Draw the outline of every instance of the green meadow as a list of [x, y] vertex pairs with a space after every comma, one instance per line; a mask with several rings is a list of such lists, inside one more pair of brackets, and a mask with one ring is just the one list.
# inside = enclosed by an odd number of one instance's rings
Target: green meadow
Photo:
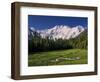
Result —
[[29, 54], [28, 57], [28, 66], [44, 66], [59, 65], [66, 65], [81, 64], [87, 64], [88, 62], [87, 61], [88, 57], [87, 59], [88, 54], [87, 56], [87, 50], [85, 49], [68, 49], [66, 50], [59, 50], [44, 52], [36, 52], [32, 54]]

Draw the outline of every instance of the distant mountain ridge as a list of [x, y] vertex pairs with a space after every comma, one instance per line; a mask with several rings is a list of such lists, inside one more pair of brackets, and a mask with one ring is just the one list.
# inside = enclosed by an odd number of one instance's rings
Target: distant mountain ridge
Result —
[[34, 35], [39, 35], [43, 38], [46, 38], [47, 37], [51, 39], [60, 39], [58, 38], [65, 39], [69, 39], [74, 38], [78, 36], [84, 31], [85, 31], [85, 28], [84, 27], [80, 25], [73, 27], [72, 27], [65, 25], [57, 25], [49, 29], [38, 30], [34, 29], [36, 28], [30, 27], [29, 26], [28, 33], [29, 38], [36, 36]]

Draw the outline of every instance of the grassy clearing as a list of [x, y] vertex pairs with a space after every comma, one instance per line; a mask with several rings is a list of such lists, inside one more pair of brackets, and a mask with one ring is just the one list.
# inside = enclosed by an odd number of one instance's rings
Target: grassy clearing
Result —
[[29, 54], [28, 59], [28, 65], [31, 66], [42, 66], [57, 65], [63, 65], [78, 64], [87, 64], [87, 50], [85, 49], [71, 49], [69, 50], [62, 50], [56, 51], [42, 52], [38, 52], [33, 54]]

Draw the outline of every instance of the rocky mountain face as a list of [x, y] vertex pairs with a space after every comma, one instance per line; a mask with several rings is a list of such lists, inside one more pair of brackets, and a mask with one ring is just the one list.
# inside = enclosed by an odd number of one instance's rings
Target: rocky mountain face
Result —
[[47, 38], [51, 39], [60, 39], [58, 38], [65, 39], [69, 39], [74, 38], [78, 36], [84, 31], [85, 31], [85, 28], [84, 27], [79, 25], [74, 27], [70, 27], [66, 25], [57, 25], [49, 29], [37, 30], [36, 31], [33, 27], [29, 27], [28, 34], [30, 40], [31, 37], [35, 37], [33, 36], [38, 35], [42, 37], [43, 38], [49, 37]]

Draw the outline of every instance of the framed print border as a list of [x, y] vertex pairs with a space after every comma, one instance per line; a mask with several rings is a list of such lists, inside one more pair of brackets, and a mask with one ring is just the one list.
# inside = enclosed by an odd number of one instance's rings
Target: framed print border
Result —
[[[65, 5], [49, 4], [33, 3], [19, 2], [15, 2], [11, 4], [11, 78], [16, 80], [27, 79], [45, 78], [61, 77], [77, 76], [92, 75], [96, 75], [97, 73], [97, 7], [83, 6], [69, 5]], [[81, 72], [69, 73], [65, 73], [49, 74], [33, 75], [20, 75], [20, 60], [21, 62], [20, 57], [20, 33], [21, 35], [20, 30], [20, 8], [24, 6], [25, 7], [35, 7], [42, 8], [40, 7], [45, 8], [50, 8], [65, 9], [70, 9], [85, 10], [93, 10], [94, 12], [94, 22], [95, 20], [94, 27], [95, 27], [94, 30], [94, 56], [95, 54], [94, 61], [94, 71], [92, 72]]]

